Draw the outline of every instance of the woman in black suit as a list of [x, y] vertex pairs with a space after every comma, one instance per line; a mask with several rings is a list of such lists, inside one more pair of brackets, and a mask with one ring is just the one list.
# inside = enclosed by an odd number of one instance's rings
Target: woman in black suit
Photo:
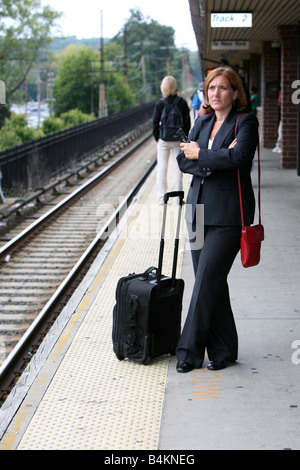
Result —
[[[240, 168], [244, 211], [245, 225], [253, 223], [255, 207], [255, 202], [251, 179], [251, 167], [258, 141], [258, 121], [254, 114], [241, 114], [240, 110], [246, 105], [246, 98], [240, 78], [230, 67], [219, 67], [211, 72], [206, 79], [204, 90], [208, 109], [213, 113], [199, 117], [189, 135], [189, 143], [182, 143], [180, 152], [177, 158], [180, 170], [193, 176], [186, 202], [186, 219], [191, 241], [191, 251], [195, 277], [195, 283], [186, 321], [176, 351], [178, 372], [187, 372], [202, 365], [206, 348], [210, 362], [207, 367], [211, 370], [223, 369], [228, 363], [236, 361], [238, 350], [238, 338], [230, 302], [227, 278], [234, 260], [240, 248], [241, 220], [237, 173]], [[200, 207], [204, 207], [204, 224], [197, 215]], [[237, 126], [237, 139], [235, 139], [235, 124], [240, 115]], [[202, 236], [203, 243], [198, 246]]]

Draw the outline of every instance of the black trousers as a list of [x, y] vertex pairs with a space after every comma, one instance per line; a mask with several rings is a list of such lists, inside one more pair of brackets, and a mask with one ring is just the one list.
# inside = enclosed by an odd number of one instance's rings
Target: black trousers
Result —
[[241, 226], [204, 226], [204, 241], [202, 249], [191, 250], [195, 276], [195, 282], [186, 320], [181, 334], [176, 353], [177, 359], [191, 364], [196, 368], [201, 368], [206, 348], [209, 360], [226, 361], [236, 361], [238, 352], [238, 338], [230, 301], [227, 278], [235, 258], [240, 248], [240, 242]]

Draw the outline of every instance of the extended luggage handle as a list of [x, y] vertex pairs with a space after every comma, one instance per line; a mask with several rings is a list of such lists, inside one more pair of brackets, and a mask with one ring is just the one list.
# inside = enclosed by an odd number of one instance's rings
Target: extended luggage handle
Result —
[[176, 274], [178, 253], [179, 238], [181, 219], [182, 208], [184, 196], [184, 191], [172, 191], [164, 194], [164, 205], [162, 225], [160, 246], [158, 267], [157, 272], [157, 279], [158, 285], [160, 288], [161, 280], [162, 268], [163, 260], [165, 231], [167, 210], [167, 204], [169, 199], [174, 197], [179, 198], [178, 213], [176, 232], [175, 236], [174, 251], [173, 259], [172, 276], [172, 287], [176, 286], [175, 285]]
[[166, 204], [168, 201], [170, 197], [179, 197], [179, 203], [182, 207], [184, 196], [184, 192], [182, 191], [174, 191], [172, 192], [168, 192], [164, 194], [164, 203]]

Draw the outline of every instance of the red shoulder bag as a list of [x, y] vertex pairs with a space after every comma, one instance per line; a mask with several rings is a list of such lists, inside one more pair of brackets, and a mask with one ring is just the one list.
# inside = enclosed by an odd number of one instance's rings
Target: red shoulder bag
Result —
[[[261, 223], [261, 208], [260, 185], [260, 153], [259, 142], [258, 145], [258, 198], [259, 218], [259, 222], [257, 225], [247, 226], [244, 225], [244, 219], [241, 187], [240, 170], [237, 170], [238, 176], [239, 193], [241, 214], [242, 227], [240, 244], [241, 248], [241, 260], [242, 264], [245, 268], [254, 266], [258, 265], [260, 261], [261, 243], [264, 239], [264, 227]], [[238, 119], [242, 116], [240, 115], [236, 122], [235, 129], [235, 136]]]

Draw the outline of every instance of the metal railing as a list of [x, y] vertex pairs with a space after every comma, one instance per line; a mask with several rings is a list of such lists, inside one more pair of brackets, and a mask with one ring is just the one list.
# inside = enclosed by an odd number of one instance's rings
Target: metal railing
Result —
[[153, 102], [104, 118], [98, 119], [24, 144], [4, 151], [0, 153], [0, 166], [2, 173], [2, 190], [14, 195], [34, 189], [45, 184], [49, 179], [58, 175], [63, 171], [75, 164], [86, 155], [98, 149], [109, 141], [144, 123], [151, 118], [154, 106]]

